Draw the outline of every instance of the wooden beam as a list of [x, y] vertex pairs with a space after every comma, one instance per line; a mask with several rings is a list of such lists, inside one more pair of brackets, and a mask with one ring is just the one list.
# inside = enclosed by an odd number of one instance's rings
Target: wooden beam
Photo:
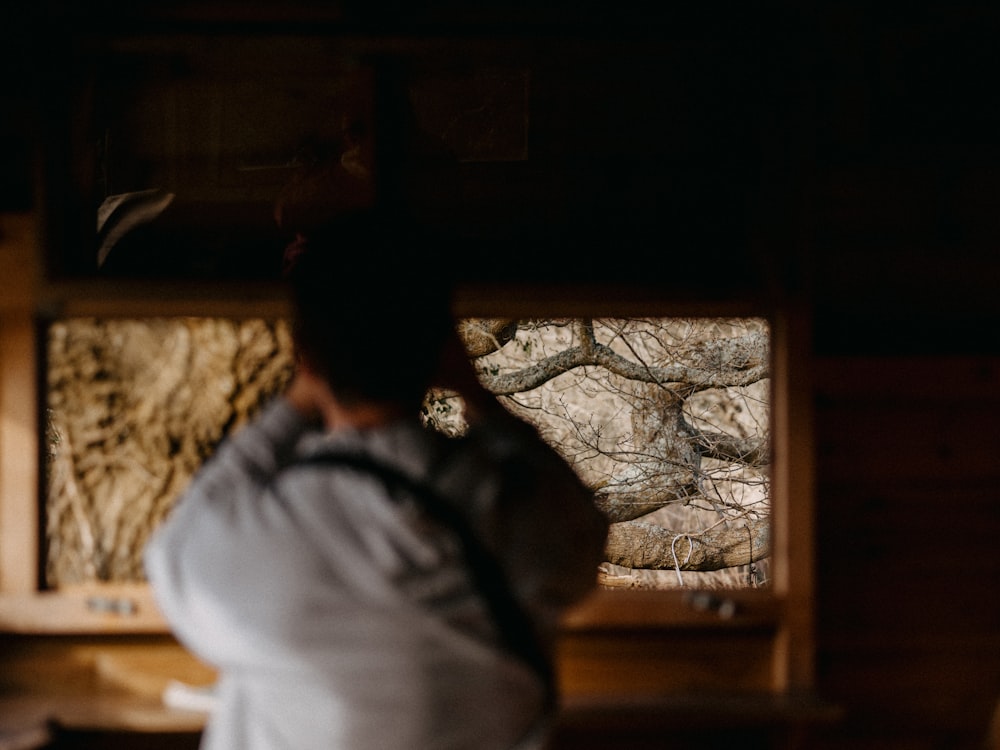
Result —
[[0, 217], [0, 267], [5, 275], [3, 300], [0, 306], [0, 593], [30, 593], [38, 588], [39, 534], [38, 489], [38, 436], [34, 296], [37, 285], [38, 252], [34, 224], [30, 216], [4, 215]]

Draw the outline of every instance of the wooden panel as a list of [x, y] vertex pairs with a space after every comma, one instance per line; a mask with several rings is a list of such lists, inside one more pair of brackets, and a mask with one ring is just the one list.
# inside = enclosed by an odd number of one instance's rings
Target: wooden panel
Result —
[[979, 747], [1000, 689], [1000, 601], [995, 593], [1000, 570], [996, 541], [1000, 536], [1000, 467], [994, 455], [1000, 436], [1000, 361], [995, 357], [943, 357], [824, 357], [817, 361], [817, 521], [820, 531], [817, 553], [818, 688], [827, 698], [845, 704], [848, 717], [840, 740], [820, 747], [884, 746], [889, 747]]
[[719, 631], [641, 629], [625, 631], [569, 633], [561, 639], [559, 654], [559, 681], [567, 695], [603, 694], [607, 697], [653, 693], [660, 694], [689, 690], [768, 691], [772, 689], [772, 662], [773, 630]]
[[204, 713], [167, 707], [162, 700], [163, 690], [171, 679], [195, 685], [211, 684], [216, 673], [190, 655], [169, 636], [122, 636], [86, 637], [18, 636], [6, 635], [0, 642], [0, 736], [25, 736], [39, 728], [53, 728], [60, 742], [78, 734], [83, 748], [87, 741], [119, 735], [120, 747], [130, 746], [132, 740], [159, 735], [189, 738], [200, 732], [205, 720]]
[[861, 357], [820, 357], [815, 360], [813, 370], [819, 407], [829, 410], [839, 400], [883, 406], [890, 404], [925, 405], [929, 402], [941, 403], [1000, 401], [1000, 356], [953, 356]]
[[31, 215], [0, 214], [0, 267], [4, 275], [4, 288], [0, 296], [0, 593], [33, 591], [38, 581], [38, 551], [37, 476], [38, 458], [35, 365], [35, 334], [33, 316], [38, 273], [35, 218]]
[[774, 688], [793, 691], [812, 690], [815, 685], [815, 559], [816, 551], [814, 446], [815, 442], [810, 353], [812, 342], [811, 317], [799, 306], [791, 305], [773, 321], [772, 429], [774, 457], [771, 476], [772, 496], [776, 500], [772, 517], [775, 569], [774, 589], [784, 604], [781, 625], [776, 634], [774, 650]]
[[697, 748], [701, 750], [748, 750], [771, 748], [787, 750], [810, 746], [799, 744], [810, 726], [827, 725], [839, 718], [839, 710], [808, 694], [776, 694], [704, 691], [696, 693], [652, 696], [643, 698], [623, 697], [603, 698], [599, 702], [578, 697], [564, 701], [557, 719], [550, 749], [582, 750], [592, 748], [640, 750], [647, 748]]
[[819, 437], [817, 459], [824, 474], [842, 482], [857, 478], [868, 484], [898, 482], [924, 485], [936, 481], [942, 488], [1000, 479], [1000, 462], [995, 461], [995, 447], [1000, 439], [1000, 422], [995, 418], [1000, 401], [1000, 359], [993, 357], [891, 358], [868, 357], [849, 359], [821, 358], [814, 368], [817, 381], [816, 407]]
[[169, 633], [169, 628], [157, 606], [150, 588], [144, 583], [122, 584], [94, 583], [90, 584], [62, 587], [57, 590], [0, 595], [0, 632], [51, 634], [105, 634]]
[[25, 312], [0, 315], [0, 464], [0, 593], [28, 593], [35, 590], [38, 584], [39, 536], [39, 522], [37, 508], [38, 453], [35, 368], [35, 330], [32, 316]]
[[936, 731], [969, 733], [985, 737], [990, 716], [1000, 692], [1000, 678], [995, 654], [1000, 653], [1000, 634], [978, 639], [954, 637], [930, 638], [918, 633], [908, 638], [857, 638], [827, 645], [820, 660], [820, 670], [825, 694], [849, 702], [852, 721], [883, 727], [900, 726], [932, 728]]
[[167, 732], [82, 730], [56, 727], [53, 733], [51, 746], [46, 746], [45, 750], [131, 750], [199, 750], [201, 739], [200, 731]]
[[24, 312], [32, 309], [39, 273], [36, 242], [36, 216], [28, 213], [22, 214], [0, 213], [0, 269], [4, 269], [3, 292], [0, 296], [0, 315], [8, 311]]
[[974, 480], [1000, 480], [1000, 463], [996, 459], [996, 446], [1000, 440], [1000, 427], [995, 410], [984, 403], [952, 402], [947, 408], [923, 402], [908, 404], [887, 404], [878, 409], [869, 403], [855, 403], [845, 400], [832, 409], [821, 409], [818, 418], [818, 460], [823, 470], [842, 480], [849, 478], [913, 482], [918, 475], [922, 481], [933, 481], [944, 484]]
[[[975, 485], [956, 482], [951, 485], [930, 481], [921, 484], [918, 477], [915, 482], [874, 482], [861, 486], [837, 483], [823, 486], [821, 496], [824, 534], [821, 545], [825, 558], [836, 566], [824, 573], [828, 576], [854, 577], [863, 573], [866, 582], [874, 579], [883, 584], [943, 592], [953, 596], [990, 598], [973, 586], [967, 587], [957, 584], [995, 581], [1000, 575], [1000, 556], [977, 552], [995, 548], [1000, 535], [1000, 499], [991, 481]], [[964, 609], [964, 617], [973, 613]]]

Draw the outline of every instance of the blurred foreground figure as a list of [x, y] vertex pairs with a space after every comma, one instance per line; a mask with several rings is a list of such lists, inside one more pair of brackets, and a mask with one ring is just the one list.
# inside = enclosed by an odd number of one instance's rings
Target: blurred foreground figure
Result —
[[[454, 329], [448, 288], [414, 260], [427, 244], [403, 223], [363, 210], [341, 218], [305, 237], [288, 276], [293, 296], [297, 368], [288, 389], [247, 426], [217, 448], [147, 547], [145, 563], [157, 600], [180, 641], [220, 672], [217, 699], [202, 742], [206, 750], [417, 750], [430, 749], [506, 750], [542, 747], [554, 698], [550, 672], [554, 631], [561, 613], [594, 587], [608, 526], [573, 471], [529, 426], [512, 416], [480, 384]], [[451, 389], [464, 398], [469, 431], [457, 439], [424, 428], [419, 411], [429, 386]]]

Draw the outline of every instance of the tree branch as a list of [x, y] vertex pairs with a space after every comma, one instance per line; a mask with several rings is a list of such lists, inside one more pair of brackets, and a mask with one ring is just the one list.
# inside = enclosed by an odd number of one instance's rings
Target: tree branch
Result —
[[599, 510], [614, 524], [634, 520], [672, 503], [690, 501], [690, 495], [683, 486], [678, 486], [675, 491], [659, 486], [651, 489], [631, 492], [598, 490], [594, 495], [594, 501]]
[[694, 440], [701, 449], [704, 457], [727, 461], [737, 462], [743, 465], [758, 468], [771, 464], [770, 444], [769, 435], [741, 438], [721, 432], [698, 431], [694, 436]]
[[627, 359], [606, 345], [588, 339], [584, 345], [571, 347], [518, 371], [495, 375], [485, 372], [480, 374], [485, 387], [497, 395], [510, 395], [536, 388], [561, 374], [582, 366], [599, 366], [626, 379], [668, 386], [672, 384], [680, 384], [694, 391], [750, 385], [769, 376], [769, 346], [766, 334], [753, 333], [742, 337], [716, 340], [678, 350], [675, 355], [676, 362], [664, 367], [653, 367]]

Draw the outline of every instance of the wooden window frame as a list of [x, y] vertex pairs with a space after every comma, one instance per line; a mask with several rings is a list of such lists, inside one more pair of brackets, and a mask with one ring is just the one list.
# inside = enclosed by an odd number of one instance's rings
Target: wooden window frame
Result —
[[[772, 436], [775, 460], [772, 469], [772, 537], [773, 581], [769, 589], [726, 592], [739, 606], [740, 614], [730, 620], [692, 608], [682, 591], [599, 591], [570, 614], [565, 625], [567, 632], [599, 631], [624, 634], [652, 629], [705, 631], [765, 627], [773, 634], [770, 689], [782, 693], [809, 691], [814, 687], [814, 522], [809, 315], [794, 302], [702, 301], [663, 296], [662, 290], [600, 285], [594, 287], [511, 284], [478, 284], [460, 287], [455, 302], [457, 315], [490, 317], [565, 316], [760, 316], [769, 318], [772, 331]], [[0, 264], [14, 273], [0, 304], [0, 632], [36, 634], [169, 634], [145, 584], [93, 585], [49, 591], [40, 589], [39, 387], [38, 353], [41, 315], [122, 317], [188, 315], [276, 317], [287, 313], [286, 300], [277, 284], [69, 282], [46, 282], [38, 271], [41, 266], [40, 233], [32, 215], [0, 215]], [[103, 605], [126, 601], [125, 614]]]

